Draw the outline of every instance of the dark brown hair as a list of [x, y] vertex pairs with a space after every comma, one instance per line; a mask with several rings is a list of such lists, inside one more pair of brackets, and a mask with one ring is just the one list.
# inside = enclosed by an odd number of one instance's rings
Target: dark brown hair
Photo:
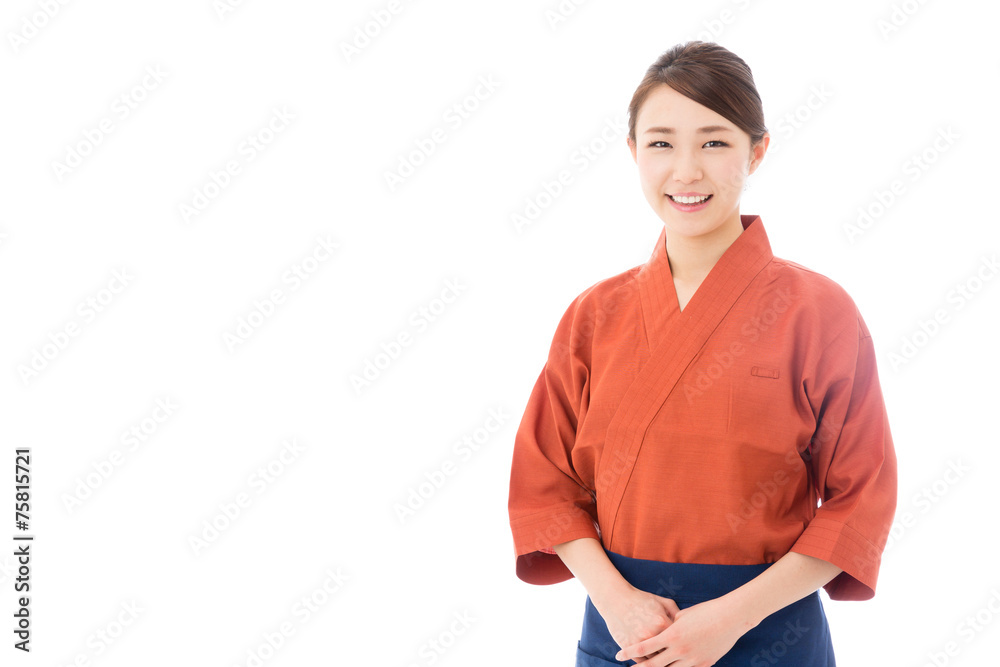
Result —
[[715, 42], [691, 41], [673, 47], [660, 56], [649, 68], [634, 94], [629, 107], [629, 139], [634, 143], [636, 139], [635, 123], [642, 105], [652, 90], [662, 85], [667, 85], [679, 93], [723, 116], [750, 136], [752, 147], [760, 141], [767, 130], [764, 121], [762, 104], [749, 67], [740, 57]]

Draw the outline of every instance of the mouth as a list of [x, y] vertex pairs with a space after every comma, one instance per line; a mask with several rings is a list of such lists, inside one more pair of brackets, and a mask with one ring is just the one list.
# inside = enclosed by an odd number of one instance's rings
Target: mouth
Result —
[[690, 196], [672, 195], [666, 194], [667, 197], [675, 209], [686, 212], [691, 212], [698, 211], [706, 207], [713, 195], [696, 195]]
[[703, 203], [712, 197], [713, 195], [683, 196], [677, 196], [668, 194], [667, 196], [673, 201], [680, 204], [693, 205]]

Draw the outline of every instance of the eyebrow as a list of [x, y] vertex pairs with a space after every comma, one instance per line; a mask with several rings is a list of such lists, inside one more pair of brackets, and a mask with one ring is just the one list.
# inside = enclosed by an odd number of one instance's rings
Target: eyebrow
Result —
[[[725, 126], [715, 125], [710, 126], [706, 126], [698, 129], [697, 132], [703, 134], [722, 131], [731, 131], [731, 128]], [[653, 133], [674, 134], [675, 130], [669, 127], [652, 127], [644, 131], [644, 133]]]

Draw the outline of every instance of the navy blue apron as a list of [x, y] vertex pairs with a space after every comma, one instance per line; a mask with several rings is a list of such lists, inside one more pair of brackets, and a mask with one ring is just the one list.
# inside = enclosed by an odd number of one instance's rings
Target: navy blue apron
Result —
[[[716, 667], [836, 667], [828, 623], [817, 591], [769, 616], [739, 639], [730, 651], [716, 663]], [[674, 600], [680, 609], [724, 595], [753, 579], [771, 565], [717, 565], [670, 563], [630, 558], [607, 551], [609, 559], [628, 582], [638, 589]], [[577, 648], [576, 667], [603, 667], [637, 664], [631, 660], [619, 663], [614, 657], [620, 649], [611, 636], [604, 621], [588, 597], [586, 603], [582, 635]]]

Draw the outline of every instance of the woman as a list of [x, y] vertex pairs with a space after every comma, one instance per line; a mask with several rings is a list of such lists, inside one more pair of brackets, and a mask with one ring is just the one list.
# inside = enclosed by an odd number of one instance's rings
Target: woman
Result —
[[631, 101], [628, 141], [646, 199], [665, 224], [648, 262], [591, 286], [572, 302], [560, 321], [545, 365], [533, 389], [515, 439], [508, 505], [520, 579], [549, 585], [576, 576], [588, 592], [576, 665], [642, 664], [647, 667], [729, 665], [834, 666], [833, 646], [817, 589], [837, 600], [871, 599], [896, 502], [896, 460], [879, 383], [871, 337], [853, 301], [838, 284], [799, 265], [773, 256], [760, 216], [740, 214], [739, 203], [746, 178], [759, 167], [769, 142], [760, 99], [745, 61], [715, 43], [691, 42], [671, 48], [650, 67]]

